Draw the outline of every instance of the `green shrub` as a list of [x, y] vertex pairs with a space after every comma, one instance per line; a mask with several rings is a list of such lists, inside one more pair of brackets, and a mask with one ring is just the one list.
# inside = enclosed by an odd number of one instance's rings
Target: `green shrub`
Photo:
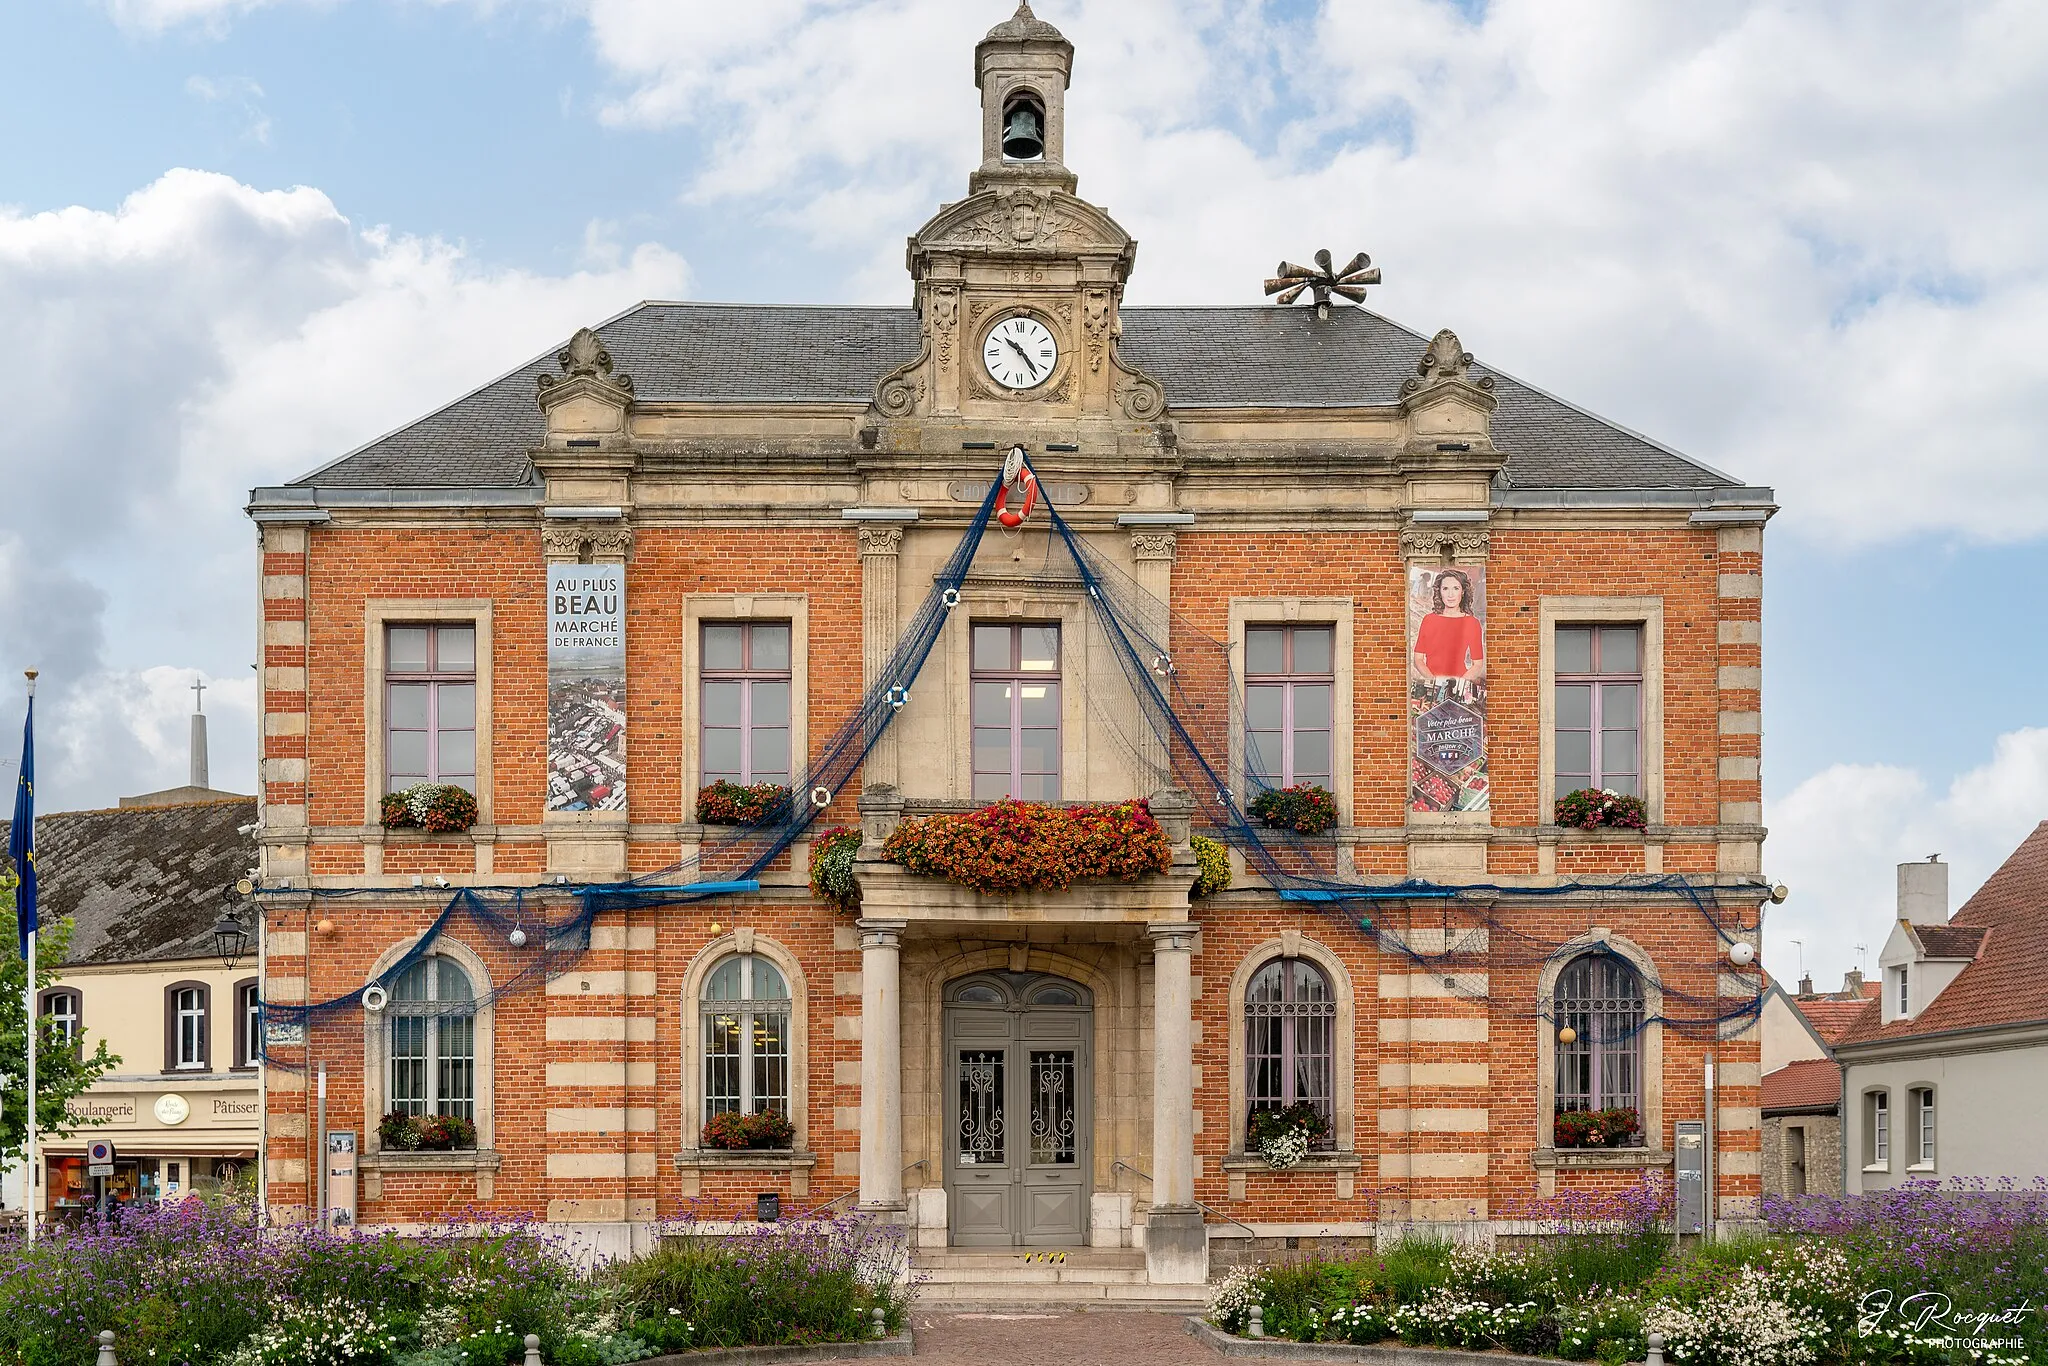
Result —
[[857, 908], [860, 898], [860, 889], [855, 876], [855, 862], [862, 840], [860, 831], [835, 826], [814, 838], [809, 868], [809, 884], [814, 894], [846, 910]]
[[872, 1311], [880, 1308], [889, 1331], [900, 1331], [908, 1295], [892, 1278], [902, 1255], [901, 1230], [856, 1219], [832, 1221], [791, 1221], [740, 1234], [709, 1236], [684, 1232], [648, 1256], [620, 1266], [617, 1273], [633, 1310], [629, 1331], [658, 1344], [669, 1337], [671, 1321], [683, 1320], [681, 1336], [689, 1347], [790, 1345], [867, 1339], [872, 1333]]
[[1232, 884], [1232, 872], [1227, 847], [1220, 841], [1198, 834], [1190, 840], [1199, 871], [1190, 890], [1190, 900], [1199, 900], [1227, 889]]

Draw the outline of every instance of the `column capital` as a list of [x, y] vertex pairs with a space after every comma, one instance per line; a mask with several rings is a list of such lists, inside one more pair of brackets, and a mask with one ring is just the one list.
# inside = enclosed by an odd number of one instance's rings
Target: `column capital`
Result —
[[859, 551], [862, 556], [898, 556], [903, 536], [902, 528], [895, 526], [861, 526], [858, 531]]
[[1176, 557], [1177, 545], [1176, 533], [1169, 530], [1144, 530], [1131, 533], [1131, 547], [1135, 561], [1173, 562]]
[[1172, 952], [1192, 952], [1199, 927], [1191, 922], [1149, 923], [1145, 929], [1153, 941], [1155, 953]]
[[856, 928], [862, 933], [862, 949], [896, 949], [900, 947], [901, 934], [907, 927], [907, 921], [899, 920], [860, 918], [855, 921]]

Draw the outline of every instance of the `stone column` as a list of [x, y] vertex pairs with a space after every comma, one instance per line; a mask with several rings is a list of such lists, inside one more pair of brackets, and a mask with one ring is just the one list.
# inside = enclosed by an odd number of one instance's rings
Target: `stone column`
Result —
[[[862, 611], [864, 684], [873, 687], [895, 649], [899, 633], [898, 568], [903, 531], [899, 526], [862, 526], [858, 531], [862, 574]], [[894, 725], [875, 742], [865, 762], [863, 786], [898, 784], [898, 749]]]
[[[1142, 605], [1145, 629], [1162, 645], [1169, 647], [1171, 578], [1177, 546], [1176, 534], [1167, 530], [1144, 530], [1130, 535], [1135, 582], [1152, 600]], [[1135, 695], [1132, 700], [1133, 713], [1127, 732], [1133, 739], [1142, 771], [1138, 790], [1174, 785], [1167, 746]], [[1154, 669], [1154, 679], [1163, 694], [1171, 701], [1171, 679], [1166, 671], [1169, 663], [1156, 664], [1150, 659], [1140, 662]]]
[[868, 1212], [903, 1211], [902, 1157], [900, 939], [904, 921], [862, 919], [857, 922], [862, 938], [862, 1002], [859, 1206]]
[[1146, 1244], [1149, 1279], [1156, 1283], [1192, 1284], [1207, 1281], [1208, 1251], [1202, 1213], [1194, 1204], [1193, 1095], [1191, 1004], [1192, 995], [1191, 966], [1195, 928], [1190, 922], [1148, 925], [1154, 949], [1154, 1061], [1153, 1202], [1147, 1222]]

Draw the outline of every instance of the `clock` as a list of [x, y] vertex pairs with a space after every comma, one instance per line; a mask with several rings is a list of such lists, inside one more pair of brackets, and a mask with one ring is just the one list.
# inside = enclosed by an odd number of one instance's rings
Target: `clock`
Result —
[[1058, 361], [1058, 346], [1053, 334], [1034, 317], [1013, 315], [997, 322], [984, 341], [983, 354], [986, 371], [996, 382], [1014, 390], [1028, 390], [1043, 384], [1051, 375]]

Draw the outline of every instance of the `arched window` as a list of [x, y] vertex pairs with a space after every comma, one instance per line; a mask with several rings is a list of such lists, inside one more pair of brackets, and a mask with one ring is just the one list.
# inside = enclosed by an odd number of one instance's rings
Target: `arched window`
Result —
[[1629, 963], [1611, 953], [1584, 953], [1566, 964], [1556, 980], [1551, 1021], [1556, 1034], [1555, 1112], [1628, 1108], [1641, 1112], [1643, 1101], [1642, 1040], [1645, 1022], [1645, 992], [1641, 977]]
[[431, 955], [414, 962], [393, 982], [386, 1010], [389, 1033], [388, 1109], [414, 1115], [438, 1114], [476, 1121], [477, 1084], [475, 991], [467, 974], [449, 957]]
[[770, 960], [752, 953], [730, 955], [712, 969], [701, 992], [702, 1022], [704, 1120], [724, 1111], [751, 1114], [765, 1110], [790, 1114], [790, 1043], [791, 991], [784, 976]]
[[1300, 1103], [1311, 1104], [1327, 1125], [1323, 1146], [1331, 1144], [1335, 1130], [1332, 1099], [1334, 1068], [1334, 1028], [1337, 1015], [1336, 996], [1322, 970], [1308, 959], [1284, 957], [1265, 963], [1252, 977], [1245, 995], [1247, 1125], [1251, 1112], [1283, 1110]]

